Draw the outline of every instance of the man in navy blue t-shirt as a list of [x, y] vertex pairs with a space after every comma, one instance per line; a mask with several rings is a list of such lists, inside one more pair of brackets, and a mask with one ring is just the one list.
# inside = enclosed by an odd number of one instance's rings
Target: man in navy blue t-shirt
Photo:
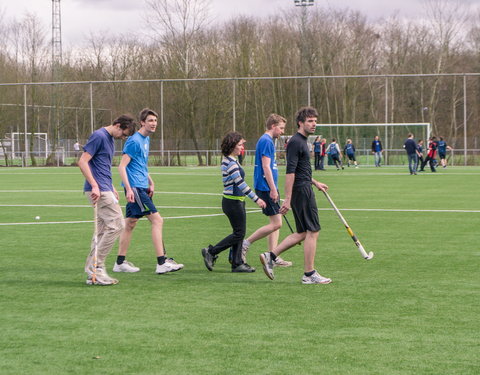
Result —
[[417, 145], [414, 139], [414, 134], [410, 133], [409, 132], [408, 137], [403, 146], [407, 153], [410, 175], [414, 175], [418, 174], [416, 172], [418, 164], [418, 154]]
[[374, 154], [375, 163], [375, 167], [379, 167], [381, 166], [381, 162], [383, 150], [382, 144], [379, 138], [379, 136], [375, 136], [371, 146], [372, 152], [372, 154]]
[[447, 168], [447, 161], [446, 156], [447, 150], [453, 150], [453, 148], [448, 145], [447, 144], [443, 137], [440, 136], [437, 145], [438, 154], [441, 161], [440, 161], [443, 168]]
[[84, 147], [84, 151], [77, 164], [85, 177], [84, 191], [94, 207], [96, 228], [91, 245], [91, 249], [86, 261], [87, 285], [112, 285], [118, 283], [118, 280], [111, 278], [105, 270], [105, 259], [124, 228], [123, 214], [118, 202], [118, 194], [113, 185], [111, 169], [114, 152], [114, 138], [121, 139], [129, 136], [135, 131], [135, 124], [134, 119], [126, 115], [122, 115], [113, 121], [112, 125], [107, 126], [93, 132]]

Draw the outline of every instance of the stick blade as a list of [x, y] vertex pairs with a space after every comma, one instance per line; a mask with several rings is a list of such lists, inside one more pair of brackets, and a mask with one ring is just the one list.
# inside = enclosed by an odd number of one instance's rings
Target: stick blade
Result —
[[363, 259], [367, 260], [371, 260], [374, 256], [374, 253], [373, 252], [369, 252], [368, 255]]

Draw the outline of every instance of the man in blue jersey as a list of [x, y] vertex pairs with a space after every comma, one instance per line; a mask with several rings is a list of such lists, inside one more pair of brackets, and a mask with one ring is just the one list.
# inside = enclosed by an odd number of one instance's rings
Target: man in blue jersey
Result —
[[309, 136], [315, 133], [318, 114], [315, 108], [309, 107], [302, 107], [296, 114], [297, 132], [290, 140], [287, 147], [287, 161], [285, 185], [285, 199], [279, 212], [284, 215], [292, 208], [296, 226], [296, 232], [289, 235], [272, 251], [261, 254], [260, 259], [263, 265], [263, 269], [268, 278], [274, 280], [274, 261], [281, 253], [303, 241], [304, 245], [304, 274], [302, 278], [302, 284], [329, 284], [332, 280], [321, 275], [315, 269], [315, 258], [317, 241], [320, 229], [320, 225], [316, 200], [312, 185], [319, 190], [326, 191], [328, 186], [312, 178], [312, 172], [310, 160], [310, 151], [307, 140]]
[[170, 258], [166, 258], [163, 242], [163, 219], [157, 210], [152, 200], [154, 192], [154, 183], [148, 172], [148, 163], [150, 136], [156, 131], [158, 115], [153, 110], [146, 108], [140, 112], [139, 117], [141, 127], [138, 132], [129, 138], [124, 146], [122, 158], [118, 167], [125, 191], [127, 201], [126, 210], [125, 229], [120, 237], [119, 250], [116, 262], [113, 269], [116, 272], [138, 272], [139, 269], [125, 259], [130, 244], [133, 231], [139, 219], [146, 216], [151, 224], [152, 241], [156, 252], [157, 259], [156, 274], [162, 274], [183, 269], [183, 264], [178, 264]]
[[116, 285], [119, 281], [110, 277], [105, 270], [105, 260], [124, 227], [124, 223], [122, 211], [118, 202], [118, 194], [112, 183], [111, 165], [114, 152], [114, 139], [119, 139], [127, 137], [135, 131], [135, 120], [129, 116], [123, 115], [113, 121], [113, 124], [102, 128], [92, 133], [83, 149], [85, 149], [78, 162], [78, 166], [85, 177], [84, 191], [95, 208], [96, 219], [95, 217], [96, 228], [91, 245], [91, 249], [86, 261], [87, 285]]
[[[284, 133], [287, 120], [278, 114], [270, 114], [266, 121], [266, 131], [258, 140], [256, 146], [254, 176], [254, 187], [256, 194], [267, 204], [262, 213], [269, 217], [269, 224], [261, 227], [243, 241], [242, 250], [242, 255], [245, 260], [248, 249], [252, 243], [260, 239], [268, 236], [268, 247], [270, 252], [278, 245], [279, 231], [282, 225], [282, 216], [279, 212], [278, 169], [275, 154], [275, 150], [274, 139], [278, 138]], [[293, 262], [289, 262], [277, 257], [273, 265], [286, 267], [291, 266]]]
[[348, 158], [347, 163], [348, 167], [350, 167], [350, 163], [352, 160], [355, 167], [356, 168], [358, 168], [358, 166], [355, 155], [355, 151], [356, 151], [355, 147], [350, 138], [348, 138], [344, 147], [344, 152], [346, 157]]
[[446, 156], [447, 150], [453, 150], [453, 148], [447, 145], [447, 144], [443, 137], [439, 136], [439, 140], [437, 143], [437, 147], [438, 153], [442, 167], [445, 168], [447, 167], [447, 161]]
[[331, 157], [338, 171], [340, 168], [344, 169], [341, 158], [343, 157], [338, 144], [335, 138], [332, 138], [332, 140], [331, 144], [327, 147], [327, 151]]

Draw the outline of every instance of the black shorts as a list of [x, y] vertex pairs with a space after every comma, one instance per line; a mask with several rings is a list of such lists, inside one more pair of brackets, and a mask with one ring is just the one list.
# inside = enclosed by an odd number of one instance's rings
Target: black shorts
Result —
[[437, 153], [439, 154], [439, 158], [442, 159], [446, 159], [446, 153], [441, 152]]
[[264, 215], [269, 216], [273, 216], [279, 214], [279, 210], [280, 206], [278, 202], [273, 202], [273, 201], [270, 196], [270, 191], [267, 191], [255, 190], [255, 192], [259, 198], [263, 200], [266, 204], [266, 206], [262, 211]]
[[126, 218], [140, 218], [146, 215], [158, 212], [152, 200], [148, 195], [148, 189], [144, 188], [140, 188], [132, 188], [134, 194], [135, 202], [127, 202], [126, 207]]
[[321, 229], [319, 219], [317, 206], [314, 192], [312, 186], [309, 184], [302, 186], [293, 188], [291, 202], [291, 206], [295, 221], [296, 227], [298, 233], [303, 233], [307, 231], [317, 232]]
[[347, 152], [347, 158], [348, 156], [349, 160], [354, 161], [356, 161], [355, 156], [355, 154], [348, 154]]

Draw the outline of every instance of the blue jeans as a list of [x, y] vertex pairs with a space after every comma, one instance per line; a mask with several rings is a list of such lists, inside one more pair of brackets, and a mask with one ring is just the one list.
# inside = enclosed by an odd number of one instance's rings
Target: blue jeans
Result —
[[417, 168], [418, 164], [418, 156], [415, 152], [415, 154], [407, 154], [408, 156], [409, 170], [411, 174], [416, 173]]
[[381, 162], [382, 156], [382, 152], [380, 151], [374, 153], [375, 162], [375, 166], [378, 167], [379, 167]]

